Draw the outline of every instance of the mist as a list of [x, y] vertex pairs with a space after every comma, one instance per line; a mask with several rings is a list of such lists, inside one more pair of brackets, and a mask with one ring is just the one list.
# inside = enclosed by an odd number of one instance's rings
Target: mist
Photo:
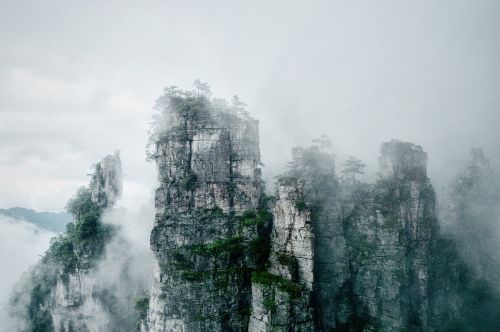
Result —
[[[175, 85], [188, 90], [196, 78], [209, 83], [214, 96], [228, 99], [237, 94], [252, 117], [258, 120], [263, 179], [269, 195], [275, 192], [275, 177], [287, 171], [292, 148], [299, 146], [307, 148], [322, 134], [329, 137], [337, 174], [341, 174], [343, 162], [352, 155], [367, 165], [359, 181], [373, 183], [378, 179], [378, 159], [381, 143], [396, 139], [419, 144], [428, 155], [428, 174], [436, 191], [443, 233], [460, 237], [457, 217], [450, 217], [450, 189], [468, 166], [470, 148], [482, 148], [495, 174], [500, 174], [500, 5], [498, 1], [455, 0], [407, 2], [395, 1], [267, 1], [237, 2], [226, 0], [209, 3], [197, 0], [136, 2], [132, 1], [62, 1], [4, 0], [0, 5], [0, 209], [17, 206], [46, 211], [61, 211], [79, 187], [88, 184], [88, 167], [113, 150], [120, 149], [123, 167], [123, 198], [102, 219], [103, 223], [117, 226], [118, 232], [92, 277], [110, 288], [116, 287], [115, 275], [125, 275], [131, 283], [139, 286], [132, 291], [138, 294], [151, 283], [151, 254], [149, 239], [154, 220], [154, 191], [158, 184], [155, 163], [146, 160], [146, 148], [156, 100], [167, 86]], [[7, 294], [21, 274], [34, 264], [48, 247], [53, 234], [24, 223], [0, 218], [0, 263], [7, 268], [0, 281], [0, 294]], [[496, 218], [489, 234], [491, 243], [500, 243], [500, 227]], [[498, 203], [492, 203], [486, 210], [498, 210]], [[465, 241], [460, 251], [465, 260], [470, 259], [464, 251]], [[126, 301], [130, 294], [118, 294]], [[101, 316], [96, 326], [107, 319]], [[1, 322], [5, 311], [0, 310]]]
[[267, 180], [284, 170], [291, 146], [304, 144], [322, 134], [330, 135], [335, 153], [341, 158], [352, 155], [367, 162], [367, 178], [376, 174], [378, 149], [382, 142], [395, 138], [420, 144], [429, 154], [430, 174], [435, 183], [452, 178], [471, 147], [482, 147], [492, 160], [499, 160], [499, 100], [498, 96], [500, 45], [499, 5], [497, 1], [426, 1], [414, 3], [387, 0], [382, 3], [338, 1], [283, 1], [242, 4], [226, 1], [209, 4], [198, 1], [152, 1], [146, 5], [133, 2], [81, 3], [52, 2], [44, 5], [34, 1], [3, 1], [1, 6], [0, 107], [0, 171], [11, 176], [1, 178], [0, 207], [25, 206], [40, 210], [61, 211], [67, 199], [85, 180], [87, 166], [110, 151], [120, 147], [126, 172], [125, 185], [133, 188], [136, 197], [145, 196], [155, 184], [154, 167], [144, 161], [144, 148], [154, 101], [165, 86], [174, 84], [187, 89], [197, 77], [210, 83], [215, 96], [229, 98], [236, 93], [248, 106], [249, 113], [259, 120], [264, 174]]
[[0, 261], [3, 267], [0, 277], [0, 321], [2, 322], [0, 330], [5, 331], [12, 331], [13, 322], [8, 314], [7, 306], [14, 286], [31, 265], [35, 264], [48, 247], [50, 240], [55, 234], [37, 227], [27, 222], [0, 216]]

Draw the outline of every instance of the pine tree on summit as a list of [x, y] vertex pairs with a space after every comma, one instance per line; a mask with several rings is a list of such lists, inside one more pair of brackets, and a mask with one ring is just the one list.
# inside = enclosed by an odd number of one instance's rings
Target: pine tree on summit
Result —
[[366, 165], [367, 164], [362, 163], [362, 161], [354, 157], [350, 156], [349, 156], [347, 160], [342, 164], [344, 168], [342, 172], [344, 175], [344, 177], [348, 178], [352, 181], [352, 185], [356, 183], [356, 175], [359, 174], [364, 174], [363, 168], [364, 169]]

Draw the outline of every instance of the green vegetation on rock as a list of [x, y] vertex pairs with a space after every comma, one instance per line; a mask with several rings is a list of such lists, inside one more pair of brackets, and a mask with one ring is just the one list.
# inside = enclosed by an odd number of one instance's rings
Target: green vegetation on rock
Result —
[[292, 298], [299, 297], [301, 293], [301, 289], [300, 285], [287, 279], [277, 275], [264, 271], [256, 271], [252, 273], [252, 282], [259, 284], [273, 286], [277, 286], [278, 289], [284, 292], [289, 293]]

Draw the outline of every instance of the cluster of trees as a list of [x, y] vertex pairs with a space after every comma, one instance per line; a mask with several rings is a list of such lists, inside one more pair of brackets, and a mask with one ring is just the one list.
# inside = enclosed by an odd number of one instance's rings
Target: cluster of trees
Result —
[[66, 274], [81, 271], [79, 270], [92, 268], [98, 259], [103, 255], [105, 243], [110, 239], [113, 233], [113, 229], [111, 225], [103, 224], [100, 220], [103, 208], [92, 202], [90, 189], [81, 187], [77, 192], [74, 198], [69, 201], [67, 205], [67, 211], [73, 215], [74, 222], [67, 225], [66, 232], [56, 238], [52, 239], [50, 247], [45, 257], [57, 263], [63, 270]]
[[[309, 148], [296, 147], [292, 149], [292, 161], [288, 164], [289, 170], [288, 175], [292, 175], [297, 172], [300, 172], [307, 169], [313, 169], [315, 164], [317, 166], [329, 167], [332, 175], [334, 173], [335, 155], [331, 151], [333, 144], [326, 134], [312, 140], [314, 144]], [[343, 168], [341, 172], [342, 176], [341, 179], [343, 183], [350, 184], [357, 184], [359, 181], [359, 175], [363, 175], [366, 164], [359, 159], [349, 155], [348, 157], [342, 164]]]
[[233, 96], [230, 102], [222, 98], [213, 98], [209, 84], [195, 79], [192, 90], [185, 90], [181, 89], [176, 86], [170, 86], [165, 88], [162, 95], [155, 101], [154, 112], [150, 126], [147, 147], [147, 156], [149, 160], [154, 159], [156, 143], [160, 141], [165, 137], [173, 133], [177, 136], [189, 139], [189, 134], [185, 129], [188, 121], [195, 126], [197, 122], [201, 125], [208, 125], [213, 114], [217, 113], [221, 116], [225, 116], [228, 122], [231, 116], [237, 114], [248, 116], [246, 109], [246, 104], [236, 95]]
[[54, 330], [51, 316], [49, 298], [59, 277], [63, 280], [73, 273], [79, 273], [95, 266], [100, 258], [104, 253], [105, 244], [113, 234], [113, 227], [102, 223], [100, 219], [102, 214], [103, 208], [92, 202], [90, 189], [81, 187], [73, 198], [67, 203], [67, 211], [73, 215], [73, 222], [66, 225], [66, 232], [52, 239], [49, 248], [42, 258], [41, 262], [33, 267], [30, 272], [20, 284], [22, 288], [15, 292], [11, 298], [11, 309], [14, 315], [22, 316], [27, 325], [24, 331], [38, 331], [42, 332]]

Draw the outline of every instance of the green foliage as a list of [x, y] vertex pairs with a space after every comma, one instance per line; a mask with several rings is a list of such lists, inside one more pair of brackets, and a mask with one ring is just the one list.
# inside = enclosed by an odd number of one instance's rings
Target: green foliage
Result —
[[276, 286], [280, 290], [289, 294], [293, 298], [299, 297], [301, 293], [301, 289], [300, 285], [296, 283], [277, 275], [264, 271], [254, 271], [251, 278], [252, 282], [259, 284], [271, 286]]
[[134, 308], [139, 312], [139, 315], [140, 319], [144, 319], [146, 318], [149, 307], [149, 296], [145, 296], [145, 297], [138, 298], [135, 300], [135, 304]]
[[57, 279], [58, 269], [51, 263], [39, 264], [31, 268], [29, 278], [23, 279], [22, 290], [15, 290], [9, 300], [9, 306], [13, 309], [11, 313], [22, 318], [27, 324], [22, 331], [37, 332], [44, 332], [53, 331], [53, 324], [49, 300]]
[[246, 211], [240, 218], [239, 216], [240, 224], [243, 226], [252, 226], [254, 225], [261, 226], [265, 225], [271, 221], [272, 221], [272, 214], [266, 209], [259, 209], [256, 214], [254, 211]]
[[227, 253], [230, 254], [240, 254], [243, 252], [244, 246], [243, 248], [242, 238], [238, 236], [222, 239], [206, 244], [193, 246], [192, 249], [193, 253], [209, 255], [213, 256], [215, 255], [219, 255]]
[[205, 280], [209, 275], [209, 273], [205, 271], [191, 271], [187, 270], [189, 271], [182, 271], [181, 276], [184, 280], [192, 282], [201, 282]]
[[[322, 210], [328, 209], [334, 206], [338, 192], [338, 182], [335, 173], [335, 162], [334, 155], [323, 151], [317, 146], [313, 146], [309, 148], [303, 148], [297, 147], [292, 150], [292, 161], [289, 165], [289, 170], [282, 176], [278, 178], [278, 184], [289, 186], [289, 185], [303, 187], [304, 189], [304, 197], [299, 200], [305, 201], [313, 214], [321, 213]], [[299, 204], [300, 208], [304, 204]]]
[[302, 200], [295, 202], [295, 207], [297, 208], [299, 212], [301, 212], [307, 209], [307, 207], [308, 207], [306, 202]]
[[191, 268], [192, 264], [192, 263], [187, 257], [185, 253], [183, 253], [181, 249], [177, 249], [172, 252], [172, 260], [166, 265], [167, 269], [170, 263], [174, 264], [175, 268], [179, 270], [183, 270]]
[[249, 245], [249, 251], [250, 257], [254, 258], [257, 265], [257, 269], [264, 268], [267, 263], [270, 251], [270, 242], [268, 238], [263, 236], [258, 236], [257, 238], [249, 242], [248, 247]]
[[219, 218], [226, 217], [228, 216], [226, 215], [225, 215], [223, 211], [220, 207], [216, 206], [217, 207], [209, 208], [202, 210], [201, 215], [199, 218], [202, 221], [208, 221]]
[[51, 314], [49, 310], [48, 305], [45, 301], [50, 294], [51, 289], [48, 287], [51, 285], [38, 282], [40, 283], [35, 283], [30, 295], [30, 301], [28, 310], [29, 320], [29, 326], [28, 331], [37, 332], [48, 332], [53, 330], [53, 324]]
[[360, 174], [364, 174], [363, 168], [364, 169], [366, 165], [367, 164], [362, 163], [360, 159], [350, 156], [348, 158], [343, 164], [344, 169], [342, 171], [345, 177], [349, 178], [352, 182], [354, 185], [356, 182], [356, 175]]
[[277, 305], [274, 299], [272, 298], [265, 298], [263, 303], [265, 308], [269, 311], [273, 313], [276, 311], [277, 307]]
[[294, 269], [297, 265], [297, 261], [295, 257], [282, 253], [278, 253], [277, 255], [277, 259], [279, 263], [292, 269]]
[[194, 191], [198, 186], [198, 179], [196, 174], [192, 172], [189, 172], [184, 178], [180, 179], [179, 185], [183, 188], [189, 191]]
[[68, 274], [74, 272], [78, 267], [78, 257], [77, 257], [72, 239], [66, 235], [62, 235], [57, 238], [53, 238], [50, 245], [49, 249], [46, 255], [50, 260], [58, 263], [58, 265], [62, 267], [63, 274]]
[[87, 214], [100, 215], [101, 208], [92, 202], [91, 197], [91, 193], [89, 189], [85, 187], [80, 187], [74, 197], [68, 202], [66, 206], [66, 210], [73, 215], [75, 219], [79, 219], [81, 215]]
[[206, 125], [212, 119], [214, 114], [216, 113], [230, 121], [234, 114], [239, 113], [246, 114], [245, 105], [237, 96], [234, 96], [231, 104], [222, 99], [211, 98], [210, 86], [206, 83], [198, 80], [193, 83], [194, 90], [182, 90], [175, 86], [166, 87], [162, 96], [157, 99], [154, 107], [156, 112], [153, 116], [149, 133], [147, 148], [148, 159], [154, 159], [156, 155], [155, 145], [167, 139], [174, 139], [182, 141], [187, 141], [192, 139], [188, 126], [192, 129]]
[[92, 202], [90, 189], [82, 187], [77, 192], [74, 198], [69, 201], [67, 205], [67, 209], [74, 217], [74, 224], [68, 226], [65, 234], [57, 240], [62, 243], [54, 243], [55, 257], [60, 256], [60, 252], [59, 247], [64, 246], [68, 251], [71, 243], [73, 250], [81, 256], [88, 257], [87, 263], [100, 257], [104, 251], [104, 245], [108, 239], [112, 236], [113, 228], [109, 225], [105, 225], [100, 222], [102, 208]]

